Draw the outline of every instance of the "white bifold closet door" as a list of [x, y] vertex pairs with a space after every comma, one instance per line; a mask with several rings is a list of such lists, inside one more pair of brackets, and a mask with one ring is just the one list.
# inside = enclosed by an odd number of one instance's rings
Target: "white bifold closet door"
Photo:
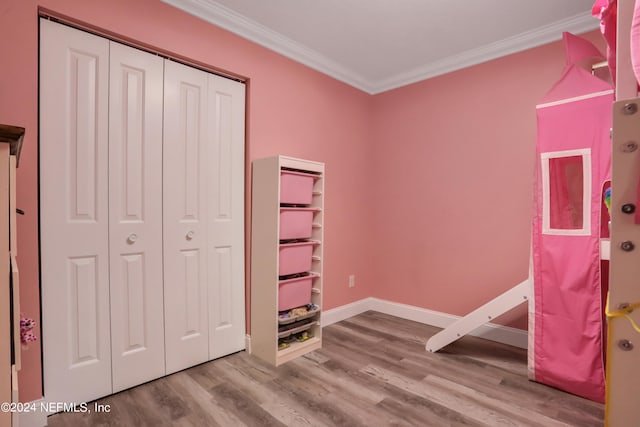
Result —
[[61, 25], [41, 20], [40, 117], [40, 184], [42, 292], [45, 397], [48, 401], [79, 402], [92, 400], [214, 358], [244, 349], [244, 85]]
[[50, 401], [82, 402], [112, 393], [109, 297], [108, 125], [109, 57], [109, 41], [76, 31], [47, 21], [42, 21], [40, 39], [40, 94], [40, 131], [39, 154], [40, 171], [42, 310], [43, 352], [45, 397]]
[[237, 309], [244, 306], [244, 293], [237, 291], [243, 288], [244, 278], [243, 203], [244, 127], [244, 86], [236, 82], [167, 60], [165, 64], [164, 141], [164, 245], [166, 369], [168, 373], [243, 349], [244, 345], [244, 312]]
[[208, 74], [208, 141], [207, 167], [209, 171], [206, 196], [208, 213], [207, 254], [208, 278], [209, 333], [209, 358], [214, 359], [240, 350], [245, 348], [244, 253], [244, 171], [245, 85], [232, 80]]
[[165, 69], [164, 167], [164, 251], [165, 297], [168, 301], [165, 306], [166, 322], [165, 331], [167, 372], [173, 372], [208, 360], [208, 333], [206, 239], [206, 181], [208, 164], [207, 159], [207, 76], [205, 72], [167, 61]]
[[115, 43], [110, 43], [109, 138], [109, 235], [111, 340], [113, 391], [117, 392], [165, 374], [163, 320], [163, 274], [161, 266], [163, 261], [162, 242], [162, 182], [163, 58]]

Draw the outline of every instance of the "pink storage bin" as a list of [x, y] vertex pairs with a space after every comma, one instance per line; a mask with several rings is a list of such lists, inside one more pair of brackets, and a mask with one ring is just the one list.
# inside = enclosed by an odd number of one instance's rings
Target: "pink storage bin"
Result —
[[301, 277], [279, 281], [278, 306], [278, 311], [285, 311], [294, 308], [310, 304], [311, 300], [312, 285], [313, 279], [318, 275], [309, 275]]
[[280, 240], [303, 239], [309, 239], [312, 235], [312, 229], [313, 215], [319, 209], [313, 208], [288, 208], [280, 207], [280, 223], [279, 238]]
[[283, 244], [279, 246], [279, 276], [283, 276], [305, 272], [311, 270], [313, 247], [318, 242], [300, 242], [296, 243]]
[[280, 175], [280, 204], [291, 204], [308, 205], [312, 203], [314, 180], [318, 177], [315, 175], [301, 172], [281, 170]]

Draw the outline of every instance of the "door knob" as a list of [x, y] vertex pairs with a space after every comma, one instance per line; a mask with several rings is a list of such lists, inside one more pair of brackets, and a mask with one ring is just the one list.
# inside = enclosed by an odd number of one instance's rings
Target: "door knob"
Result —
[[195, 234], [196, 233], [192, 230], [191, 230], [187, 232], [185, 237], [186, 237], [187, 240], [192, 240]]
[[132, 244], [136, 242], [138, 237], [135, 233], [133, 233], [128, 236], [127, 241], [130, 244]]

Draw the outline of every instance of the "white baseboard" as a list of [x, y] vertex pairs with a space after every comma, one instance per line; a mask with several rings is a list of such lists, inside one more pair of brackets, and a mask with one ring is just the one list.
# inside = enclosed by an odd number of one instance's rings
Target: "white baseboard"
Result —
[[252, 353], [251, 346], [251, 336], [248, 334], [246, 334], [245, 337], [245, 351], [250, 354]]
[[[436, 327], [445, 328], [461, 317], [449, 314], [400, 303], [370, 297], [322, 312], [322, 323], [324, 327], [367, 311], [372, 310]], [[474, 331], [470, 335], [526, 349], [528, 342], [528, 333], [524, 330], [490, 323], [486, 323]]]
[[323, 327], [330, 325], [357, 315], [367, 311], [371, 310], [370, 303], [371, 297], [360, 300], [325, 311], [323, 309], [321, 316], [321, 322]]
[[43, 427], [47, 426], [47, 420], [48, 412], [40, 410], [42, 404], [46, 401], [42, 398], [28, 403], [30, 407], [31, 406], [37, 410], [26, 412], [22, 412], [19, 414], [18, 425], [21, 427]]

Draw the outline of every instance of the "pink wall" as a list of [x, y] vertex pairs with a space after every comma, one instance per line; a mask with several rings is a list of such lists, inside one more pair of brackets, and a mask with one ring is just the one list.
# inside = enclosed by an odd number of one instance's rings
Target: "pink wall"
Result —
[[[458, 315], [465, 314], [527, 278], [532, 214], [536, 129], [535, 105], [559, 78], [565, 62], [561, 43], [557, 42], [434, 78], [375, 96], [373, 119], [376, 200], [375, 233], [377, 241], [373, 265], [376, 278], [372, 292], [377, 297]], [[526, 329], [526, 304], [500, 319], [507, 325]], [[603, 42], [598, 32], [590, 32], [587, 37], [603, 49]]]
[[[366, 250], [371, 246], [369, 186], [371, 132], [369, 128], [372, 98], [364, 93], [175, 9], [157, 0], [112, 0], [105, 2], [62, 0], [11, 0], [0, 5], [0, 25], [5, 36], [0, 38], [0, 47], [4, 60], [0, 70], [0, 92], [4, 101], [0, 104], [0, 122], [26, 127], [26, 134], [18, 176], [18, 206], [27, 212], [18, 222], [22, 310], [28, 315], [37, 317], [39, 312], [37, 201], [37, 159], [38, 7], [43, 7], [60, 16], [66, 16], [75, 22], [100, 30], [106, 30], [114, 36], [178, 55], [218, 69], [227, 70], [250, 79], [248, 94], [247, 159], [282, 154], [326, 162], [326, 183], [325, 308], [330, 308], [369, 296], [367, 286], [373, 279]], [[23, 369], [20, 374], [20, 397], [24, 402], [41, 397], [41, 360], [38, 346], [32, 345], [23, 355]], [[352, 273], [358, 275], [358, 287], [347, 289], [347, 276]]]

